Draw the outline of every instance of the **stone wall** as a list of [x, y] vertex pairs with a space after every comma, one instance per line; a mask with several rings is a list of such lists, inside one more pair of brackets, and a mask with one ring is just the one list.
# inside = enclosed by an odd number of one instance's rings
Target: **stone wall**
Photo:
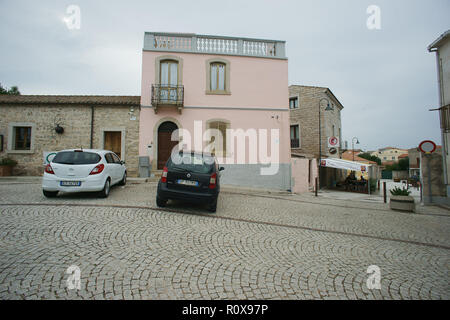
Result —
[[[4, 149], [0, 153], [0, 157], [9, 157], [19, 162], [14, 168], [13, 174], [35, 176], [43, 174], [43, 151], [57, 151], [72, 148], [90, 148], [91, 106], [87, 105], [53, 104], [37, 104], [4, 104], [0, 105], [0, 135], [4, 135]], [[93, 148], [101, 149], [103, 129], [120, 129], [125, 131], [125, 159], [129, 177], [138, 175], [138, 161], [139, 107], [134, 107], [133, 115], [137, 120], [130, 120], [130, 106], [120, 105], [99, 105], [94, 107], [94, 125]], [[32, 123], [34, 126], [32, 134], [34, 141], [34, 149], [27, 153], [8, 152], [7, 148], [8, 136], [8, 125], [13, 122]], [[57, 123], [64, 128], [64, 134], [57, 134], [54, 129]]]
[[290, 97], [298, 97], [298, 108], [290, 110], [290, 121], [291, 125], [300, 124], [300, 148], [291, 149], [293, 153], [300, 154], [310, 158], [319, 158], [319, 103], [322, 98], [327, 98], [334, 107], [332, 111], [325, 111], [326, 105], [326, 101], [321, 101], [321, 143], [322, 157], [339, 158], [339, 148], [337, 153], [333, 155], [329, 153], [328, 143], [327, 138], [333, 135], [332, 130], [334, 124], [335, 128], [334, 136], [339, 137], [339, 130], [341, 127], [341, 113], [338, 103], [333, 96], [327, 93], [327, 88], [319, 87], [297, 86], [294, 85], [289, 87], [289, 93]]

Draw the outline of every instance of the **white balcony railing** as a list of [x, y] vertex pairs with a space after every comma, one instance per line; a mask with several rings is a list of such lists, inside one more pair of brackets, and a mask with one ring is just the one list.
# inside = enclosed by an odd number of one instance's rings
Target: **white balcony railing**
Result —
[[285, 42], [276, 40], [267, 40], [244, 38], [227, 37], [176, 33], [154, 33], [146, 32], [144, 42], [144, 50], [154, 51], [204, 53], [213, 54], [236, 55], [272, 58], [286, 59], [285, 52]]

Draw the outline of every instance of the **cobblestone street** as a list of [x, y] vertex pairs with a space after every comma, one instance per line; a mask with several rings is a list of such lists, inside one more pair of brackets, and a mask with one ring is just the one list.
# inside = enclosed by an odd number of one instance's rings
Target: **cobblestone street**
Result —
[[[415, 214], [390, 211], [388, 205], [374, 201], [335, 199], [329, 197], [248, 191], [227, 187], [222, 189], [216, 214], [211, 214], [203, 207], [170, 202], [166, 209], [157, 208], [155, 202], [156, 182], [130, 183], [123, 187], [114, 187], [108, 199], [100, 199], [91, 194], [61, 195], [54, 199], [43, 197], [39, 180], [0, 181], [0, 298], [7, 299], [449, 299], [450, 215], [446, 209], [419, 206]], [[67, 267], [77, 265], [81, 271], [81, 290], [67, 289]], [[375, 264], [381, 269], [381, 289], [367, 289], [366, 282], [369, 276], [366, 268]]]

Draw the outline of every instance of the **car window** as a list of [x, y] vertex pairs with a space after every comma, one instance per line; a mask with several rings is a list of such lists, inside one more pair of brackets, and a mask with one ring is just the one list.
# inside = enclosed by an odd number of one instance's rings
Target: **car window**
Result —
[[174, 157], [174, 159], [170, 158], [167, 163], [168, 170], [176, 170], [187, 171], [197, 173], [210, 173], [214, 171], [214, 167], [215, 163], [214, 158], [206, 155], [198, 154], [184, 153], [186, 154], [181, 154], [177, 157]]
[[76, 165], [95, 164], [101, 161], [101, 156], [95, 153], [90, 152], [78, 151], [65, 151], [61, 152], [58, 152], [52, 161], [53, 163], [64, 164]]
[[120, 158], [115, 154], [113, 154], [115, 153], [111, 154], [113, 158], [114, 162], [120, 164], [121, 162]]
[[114, 160], [111, 153], [107, 153], [106, 155], [105, 153], [105, 158], [107, 163], [114, 163]]

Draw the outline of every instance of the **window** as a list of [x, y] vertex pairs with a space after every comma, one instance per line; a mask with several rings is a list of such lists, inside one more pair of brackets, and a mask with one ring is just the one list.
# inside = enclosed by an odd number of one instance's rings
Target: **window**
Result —
[[56, 163], [61, 164], [80, 165], [93, 164], [99, 163], [101, 159], [100, 155], [91, 152], [77, 151], [66, 151], [62, 152], [58, 152], [52, 161], [52, 162]]
[[34, 153], [34, 144], [35, 124], [28, 122], [12, 122], [8, 124], [7, 148], [6, 153]]
[[290, 109], [294, 109], [298, 108], [298, 97], [293, 97], [295, 98], [290, 98], [289, 101], [289, 107]]
[[30, 150], [31, 146], [31, 127], [14, 127], [14, 150]]
[[224, 63], [213, 63], [211, 64], [210, 73], [211, 71], [210, 80], [210, 85], [211, 91], [225, 91], [225, 69], [226, 67]]
[[176, 61], [166, 60], [161, 62], [160, 71], [160, 84], [163, 86], [176, 86], [178, 83], [178, 62]]
[[160, 86], [161, 84], [160, 93], [160, 101], [176, 101], [177, 99], [178, 72], [178, 62], [170, 60], [161, 61], [160, 68]]
[[392, 157], [392, 160], [395, 160], [395, 157]]
[[300, 147], [299, 130], [299, 125], [291, 125], [290, 128], [290, 134], [291, 144], [291, 148], [298, 148]]
[[221, 58], [213, 58], [206, 61], [206, 94], [231, 94], [230, 89], [230, 65], [229, 61]]
[[113, 158], [114, 162], [114, 163], [119, 164], [121, 164], [121, 160], [120, 159], [117, 155], [113, 153], [114, 154], [111, 154]]
[[215, 129], [220, 131], [222, 137], [222, 141], [216, 140], [219, 138], [214, 135], [214, 131], [211, 135], [210, 141], [209, 144], [213, 143], [214, 145], [213, 150], [212, 148], [211, 152], [217, 155], [224, 156], [226, 155], [227, 145], [227, 138], [226, 131], [228, 127], [229, 129], [229, 123], [222, 121], [212, 121], [208, 123], [208, 129]]
[[382, 158], [385, 160], [387, 160], [387, 157]]

